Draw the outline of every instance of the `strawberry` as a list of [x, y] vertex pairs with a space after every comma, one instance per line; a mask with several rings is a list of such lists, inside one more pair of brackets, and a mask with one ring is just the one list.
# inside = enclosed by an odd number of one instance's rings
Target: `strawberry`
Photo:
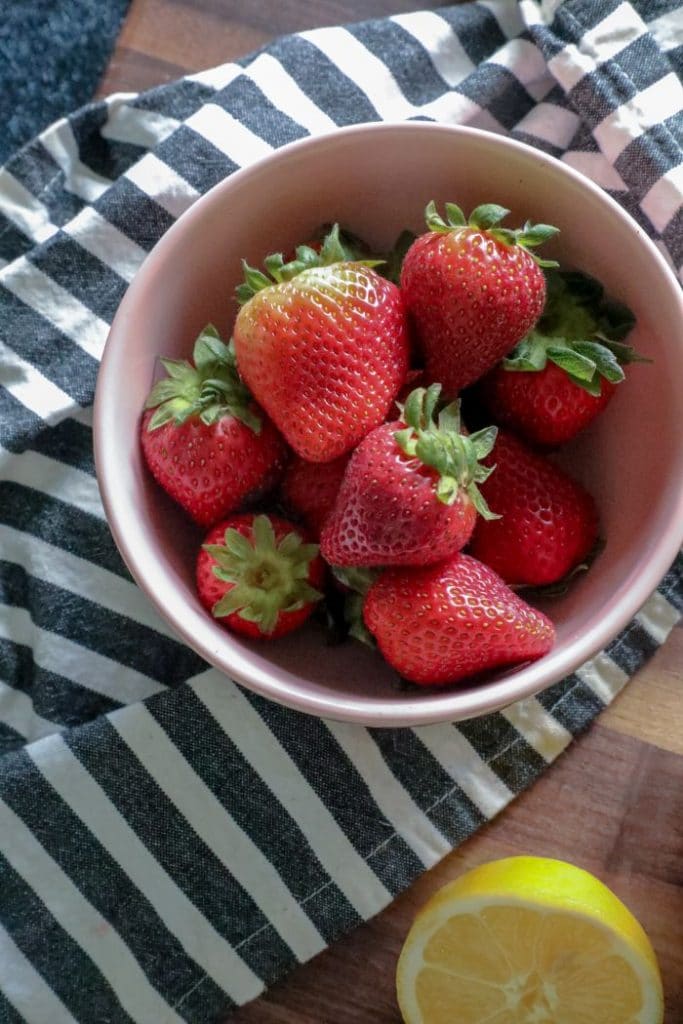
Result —
[[447, 221], [441, 219], [432, 201], [424, 211], [429, 231], [416, 239], [404, 258], [401, 274], [401, 286], [425, 361], [428, 380], [440, 382], [447, 396], [452, 397], [489, 370], [526, 335], [541, 314], [545, 297], [545, 279], [540, 266], [548, 264], [529, 251], [557, 233], [557, 229], [547, 225], [526, 223], [523, 229], [511, 230], [497, 226], [509, 211], [492, 204], [478, 206], [467, 220], [458, 206], [446, 203]]
[[285, 635], [302, 625], [322, 598], [321, 588], [324, 581], [325, 570], [317, 545], [306, 542], [306, 536], [300, 529], [279, 516], [243, 514], [233, 516], [214, 526], [205, 539], [196, 562], [196, 584], [201, 603], [228, 629], [255, 638], [274, 638]]
[[238, 376], [233, 354], [212, 325], [207, 325], [194, 344], [193, 362], [161, 359], [168, 375], [154, 385], [145, 404], [140, 436], [144, 457], [155, 479], [201, 526], [211, 525], [250, 499], [264, 493], [276, 484], [286, 461], [286, 445], [274, 426], [258, 408]]
[[376, 273], [368, 261], [345, 261], [336, 226], [317, 253], [309, 247], [299, 247], [295, 261], [286, 265], [279, 253], [264, 261], [271, 278], [244, 264], [245, 282], [237, 291], [242, 304], [235, 324], [234, 341], [239, 371], [250, 388], [300, 457], [316, 462], [328, 462], [351, 450], [374, 427], [384, 419], [406, 375], [408, 354], [407, 324], [400, 289]]
[[449, 559], [423, 568], [393, 568], [385, 570], [369, 588], [363, 607], [364, 621], [386, 660], [405, 678], [420, 685], [442, 685], [460, 681], [494, 668], [537, 659], [550, 650], [554, 640], [554, 627], [548, 618], [518, 597], [489, 567], [462, 553], [457, 553]]
[[558, 582], [584, 561], [594, 547], [598, 536], [598, 515], [593, 499], [578, 482], [509, 433], [500, 430], [492, 452], [484, 462], [495, 466], [495, 472], [480, 486], [489, 505], [501, 516], [495, 520], [478, 520], [468, 551], [472, 556], [491, 567], [509, 584], [545, 585]]
[[313, 463], [294, 457], [288, 466], [281, 484], [280, 491], [283, 504], [290, 512], [302, 520], [315, 538], [319, 538], [324, 524], [334, 505], [349, 459], [348, 454], [326, 463]]
[[481, 394], [487, 410], [495, 410], [495, 417], [498, 422], [512, 428], [528, 441], [542, 448], [554, 448], [570, 440], [588, 426], [607, 406], [615, 390], [615, 384], [607, 380], [601, 381], [599, 393], [594, 395], [579, 385], [562, 369], [553, 362], [547, 362], [540, 371], [509, 372], [513, 367], [499, 366], [482, 383]]
[[408, 370], [403, 384], [397, 396], [393, 407], [389, 412], [386, 420], [390, 421], [397, 419], [396, 405], [403, 406], [411, 392], [417, 388], [427, 386], [424, 370], [420, 368], [414, 368]]
[[461, 433], [458, 402], [452, 403], [433, 420], [441, 386], [433, 385], [428, 389], [418, 388], [407, 398], [400, 422], [386, 423], [372, 431], [360, 444], [350, 459], [333, 509], [321, 534], [321, 552], [329, 563], [340, 566], [421, 565], [443, 559], [463, 547], [471, 536], [478, 510], [484, 515], [490, 514], [476, 485], [491, 473], [477, 462], [491, 450], [496, 436], [495, 428], [484, 429], [468, 437]]
[[537, 325], [519, 344], [510, 355], [480, 383], [480, 396], [496, 421], [510, 427], [531, 442], [543, 447], [554, 447], [570, 440], [589, 425], [604, 409], [612, 398], [618, 383], [625, 379], [623, 364], [644, 360], [622, 341], [635, 322], [630, 310], [623, 306], [606, 300], [601, 285], [593, 279], [577, 272], [550, 272], [548, 276], [547, 299], [542, 316]]

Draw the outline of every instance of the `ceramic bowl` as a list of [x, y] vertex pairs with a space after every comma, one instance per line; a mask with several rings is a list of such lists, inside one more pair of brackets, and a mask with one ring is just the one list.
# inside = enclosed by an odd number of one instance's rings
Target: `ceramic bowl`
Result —
[[[315, 715], [377, 726], [406, 726], [473, 717], [537, 693], [565, 676], [601, 650], [637, 612], [673, 561], [683, 539], [683, 431], [679, 417], [683, 365], [683, 306], [676, 278], [640, 227], [598, 187], [560, 162], [529, 147], [483, 131], [418, 123], [355, 126], [288, 145], [217, 185], [180, 218], [149, 255], [124, 298], [111, 329], [99, 375], [95, 407], [95, 452], [102, 498], [112, 532], [132, 575], [176, 632], [207, 661], [238, 682], [272, 700]], [[194, 556], [201, 537], [158, 488], [144, 466], [138, 439], [140, 416], [159, 356], [186, 357], [200, 328], [211, 320], [228, 337], [237, 310], [233, 295], [243, 257], [256, 266], [269, 251], [286, 251], [309, 237], [321, 223], [337, 221], [381, 249], [391, 245], [402, 228], [423, 229], [423, 209], [429, 200], [456, 202], [467, 210], [484, 201], [501, 203], [511, 210], [510, 225], [529, 219], [556, 224], [562, 232], [544, 253], [598, 277], [612, 296], [629, 304], [638, 319], [632, 343], [654, 362], [633, 365], [604, 415], [562, 453], [562, 460], [597, 498], [607, 545], [589, 573], [545, 608], [557, 626], [554, 650], [539, 661], [497, 674], [484, 684], [433, 690], [398, 690], [394, 675], [379, 655], [354, 642], [327, 647], [323, 631], [312, 625], [280, 641], [248, 643], [226, 632], [200, 607], [193, 585]]]

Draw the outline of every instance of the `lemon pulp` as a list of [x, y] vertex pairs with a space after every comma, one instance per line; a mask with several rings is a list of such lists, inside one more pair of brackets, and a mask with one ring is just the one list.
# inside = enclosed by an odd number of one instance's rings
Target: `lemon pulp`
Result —
[[608, 888], [590, 874], [564, 862], [532, 857], [518, 857], [482, 865], [440, 890], [419, 913], [404, 944], [397, 971], [398, 1001], [407, 1024], [661, 1024], [663, 1017], [662, 990], [656, 959], [648, 938], [636, 919]]

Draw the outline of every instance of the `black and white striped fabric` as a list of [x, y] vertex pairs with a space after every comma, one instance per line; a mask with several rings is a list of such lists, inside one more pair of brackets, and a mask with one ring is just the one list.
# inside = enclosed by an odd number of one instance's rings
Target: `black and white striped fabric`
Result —
[[613, 697], [666, 637], [683, 609], [683, 561], [676, 564], [628, 629], [605, 651], [570, 678], [506, 711], [470, 723], [378, 732], [301, 716], [245, 692], [207, 666], [175, 638], [131, 581], [107, 529], [92, 467], [91, 406], [99, 358], [117, 305], [146, 254], [178, 216], [220, 179], [290, 140], [354, 122], [424, 118], [504, 132], [549, 152], [599, 183], [643, 225], [680, 275], [683, 263], [682, 65], [683, 24], [680, 0], [484, 0], [288, 37], [247, 58], [140, 95], [119, 95], [88, 107], [51, 127], [0, 170], [0, 592], [0, 1023], [5, 1024], [172, 1024], [216, 1021], [377, 911], [532, 782]]

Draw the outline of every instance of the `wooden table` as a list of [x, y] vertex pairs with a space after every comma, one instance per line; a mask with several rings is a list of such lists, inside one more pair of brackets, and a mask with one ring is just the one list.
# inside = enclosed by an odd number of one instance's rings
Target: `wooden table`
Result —
[[[345, 938], [231, 1018], [231, 1024], [399, 1024], [392, 984], [397, 954], [415, 911], [441, 885], [478, 862], [518, 853], [554, 856], [574, 862], [599, 875], [636, 913], [651, 937], [662, 967], [667, 1007], [666, 1024], [683, 1022], [683, 628], [679, 626], [654, 658], [601, 717], [535, 785], [478, 834], [423, 877], [383, 913]], [[283, 33], [412, 10], [421, 6], [418, 0], [274, 0], [134, 0], [98, 94], [140, 90], [243, 55]]]

